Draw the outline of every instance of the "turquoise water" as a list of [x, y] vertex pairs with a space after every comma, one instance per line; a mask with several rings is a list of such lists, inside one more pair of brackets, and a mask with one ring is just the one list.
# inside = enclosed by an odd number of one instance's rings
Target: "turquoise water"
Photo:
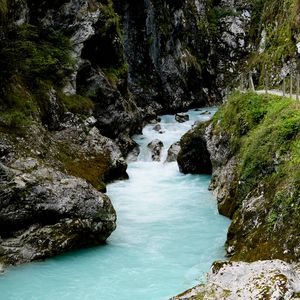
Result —
[[[208, 118], [195, 111], [190, 111], [191, 121], [181, 124], [174, 122], [174, 116], [164, 116], [160, 122], [165, 134], [159, 134], [153, 130], [153, 125], [146, 126], [142, 135], [134, 137], [141, 146], [141, 154], [138, 161], [129, 164], [128, 172], [131, 179], [108, 185], [108, 193], [116, 209], [118, 216], [117, 229], [109, 239], [107, 245], [73, 252], [40, 262], [13, 268], [0, 277], [0, 299], [7, 300], [72, 300], [165, 300], [187, 289], [203, 280], [213, 261], [224, 258], [224, 245], [229, 220], [219, 215], [216, 208], [216, 201], [207, 188], [210, 180], [210, 176], [188, 175], [180, 174], [176, 163], [164, 163], [168, 146], [178, 140], [182, 134], [190, 128], [194, 121]], [[146, 145], [154, 138], [160, 138], [165, 144], [161, 163], [151, 161]]]

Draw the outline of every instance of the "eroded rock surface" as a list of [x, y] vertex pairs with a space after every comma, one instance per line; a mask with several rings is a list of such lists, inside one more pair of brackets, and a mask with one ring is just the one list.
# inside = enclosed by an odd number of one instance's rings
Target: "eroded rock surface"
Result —
[[197, 128], [191, 130], [181, 138], [180, 145], [181, 149], [178, 155], [177, 159], [180, 171], [184, 173], [201, 174], [211, 174], [212, 168], [210, 157], [210, 153], [208, 152], [206, 142], [201, 133], [202, 131]]
[[239, 299], [271, 299], [275, 300], [286, 299], [299, 299], [300, 285], [300, 270], [291, 265], [279, 260], [272, 260], [268, 261], [258, 261], [253, 263], [233, 262], [214, 262], [207, 279], [207, 283], [195, 287], [176, 297], [171, 300], [192, 300], [205, 299], [209, 300], [222, 299], [234, 300]]
[[116, 215], [113, 207], [108, 197], [97, 191], [84, 180], [68, 175], [42, 164], [38, 160], [31, 158], [24, 158], [15, 162], [10, 168], [0, 164], [1, 179], [0, 208], [0, 222], [1, 248], [0, 261], [5, 264], [14, 264], [21, 263], [52, 256], [73, 249], [103, 243], [116, 227]]

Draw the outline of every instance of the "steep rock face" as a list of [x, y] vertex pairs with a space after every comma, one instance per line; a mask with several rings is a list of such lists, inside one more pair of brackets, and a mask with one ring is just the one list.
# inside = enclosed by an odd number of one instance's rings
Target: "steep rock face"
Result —
[[[16, 39], [5, 32], [13, 24], [21, 29], [25, 39], [34, 39], [37, 27], [39, 39], [55, 34], [71, 41], [71, 61], [66, 62], [67, 57], [56, 58], [59, 53], [53, 49], [49, 58], [43, 46], [40, 50], [42, 57], [30, 64], [38, 67], [38, 74], [33, 74], [38, 79], [44, 75], [43, 81], [48, 79], [46, 72], [53, 72], [52, 63], [56, 59], [61, 69], [55, 70], [54, 78], [45, 83], [57, 91], [69, 96], [78, 96], [92, 100], [94, 116], [98, 119], [96, 125], [103, 135], [118, 139], [124, 153], [129, 152], [131, 146], [127, 137], [140, 130], [143, 120], [153, 119], [159, 112], [181, 110], [191, 106], [201, 106], [221, 101], [226, 87], [236, 75], [239, 60], [247, 54], [247, 32], [250, 22], [250, 14], [252, 7], [248, 2], [232, 1], [211, 2], [194, 0], [172, 2], [166, 1], [128, 1], [124, 3], [119, 1], [71, 0], [50, 2], [46, 1], [26, 0], [18, 1], [6, 0], [7, 10], [3, 23], [4, 41], [8, 39], [8, 49], [11, 49], [10, 41]], [[51, 115], [47, 114], [49, 108], [44, 112], [47, 125], [52, 129], [59, 119], [51, 119], [52, 115], [60, 116], [61, 107], [53, 102], [47, 104], [51, 109]], [[51, 37], [50, 41], [46, 39], [45, 47], [50, 44], [56, 47], [60, 42]], [[38, 86], [30, 87], [30, 93], [39, 90], [46, 94], [39, 81]], [[14, 71], [21, 74], [17, 81], [22, 81], [22, 71], [17, 64]], [[47, 61], [47, 69], [43, 71], [39, 64], [43, 60]], [[37, 51], [25, 50], [30, 55]], [[19, 53], [24, 53], [25, 43]], [[14, 69], [4, 64], [3, 68]], [[69, 49], [61, 49], [64, 54]], [[25, 78], [32, 74], [23, 74]]]
[[300, 278], [299, 269], [280, 260], [275, 260], [271, 261], [260, 261], [252, 263], [234, 262], [214, 262], [207, 279], [207, 283], [198, 286], [176, 297], [171, 300], [179, 300], [188, 299], [192, 300], [203, 299], [229, 299], [227, 300], [241, 299], [299, 299], [300, 285]]
[[154, 1], [137, 2], [129, 1], [126, 7], [124, 32], [125, 30], [125, 53], [129, 68], [129, 86], [133, 93], [140, 96], [140, 101], [151, 98], [159, 103], [164, 109], [173, 110], [183, 109], [191, 105], [202, 106], [220, 100], [224, 94], [224, 88], [230, 81], [236, 68], [237, 61], [246, 54], [246, 32], [250, 22], [251, 5], [247, 2], [233, 1], [223, 1], [219, 3], [209, 3], [205, 1], [186, 1], [182, 2]]
[[40, 164], [38, 160], [31, 158], [15, 161], [12, 167], [8, 168], [1, 164], [1, 194], [0, 198], [1, 250], [0, 261], [5, 264], [11, 264], [22, 263], [55, 255], [68, 250], [103, 243], [115, 228], [116, 215], [108, 197], [98, 192], [83, 180], [65, 174]]

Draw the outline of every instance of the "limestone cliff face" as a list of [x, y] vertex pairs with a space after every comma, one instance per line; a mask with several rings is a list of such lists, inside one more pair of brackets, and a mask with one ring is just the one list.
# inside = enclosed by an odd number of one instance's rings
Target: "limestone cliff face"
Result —
[[225, 87], [233, 76], [229, 75], [235, 72], [237, 61], [246, 54], [246, 31], [250, 21], [251, 6], [237, 1], [216, 1], [212, 3], [205, 1], [192, 0], [186, 1], [149, 1], [133, 2], [129, 1], [125, 9], [125, 54], [129, 67], [129, 88], [142, 99], [153, 99], [166, 110], [177, 110], [193, 105], [201, 106], [221, 101]]

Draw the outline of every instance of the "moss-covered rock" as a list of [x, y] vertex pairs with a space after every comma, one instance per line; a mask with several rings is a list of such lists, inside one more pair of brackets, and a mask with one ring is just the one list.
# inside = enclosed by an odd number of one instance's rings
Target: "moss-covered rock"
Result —
[[227, 240], [228, 253], [232, 256], [232, 260], [244, 260], [249, 261], [278, 258], [289, 261], [300, 259], [299, 250], [300, 236], [298, 230], [299, 216], [299, 195], [300, 161], [299, 144], [300, 122], [299, 103], [293, 100], [269, 95], [243, 94], [238, 93], [231, 96], [228, 102], [222, 107], [209, 124], [200, 125], [185, 136], [182, 141], [187, 140], [193, 148], [183, 147], [184, 155], [187, 159], [194, 151], [193, 160], [184, 163], [196, 165], [202, 159], [197, 159], [197, 148], [200, 154], [203, 147], [198, 147], [197, 141], [202, 141], [210, 155], [213, 169], [213, 175], [211, 186], [218, 200], [219, 212], [234, 219], [229, 229]]

